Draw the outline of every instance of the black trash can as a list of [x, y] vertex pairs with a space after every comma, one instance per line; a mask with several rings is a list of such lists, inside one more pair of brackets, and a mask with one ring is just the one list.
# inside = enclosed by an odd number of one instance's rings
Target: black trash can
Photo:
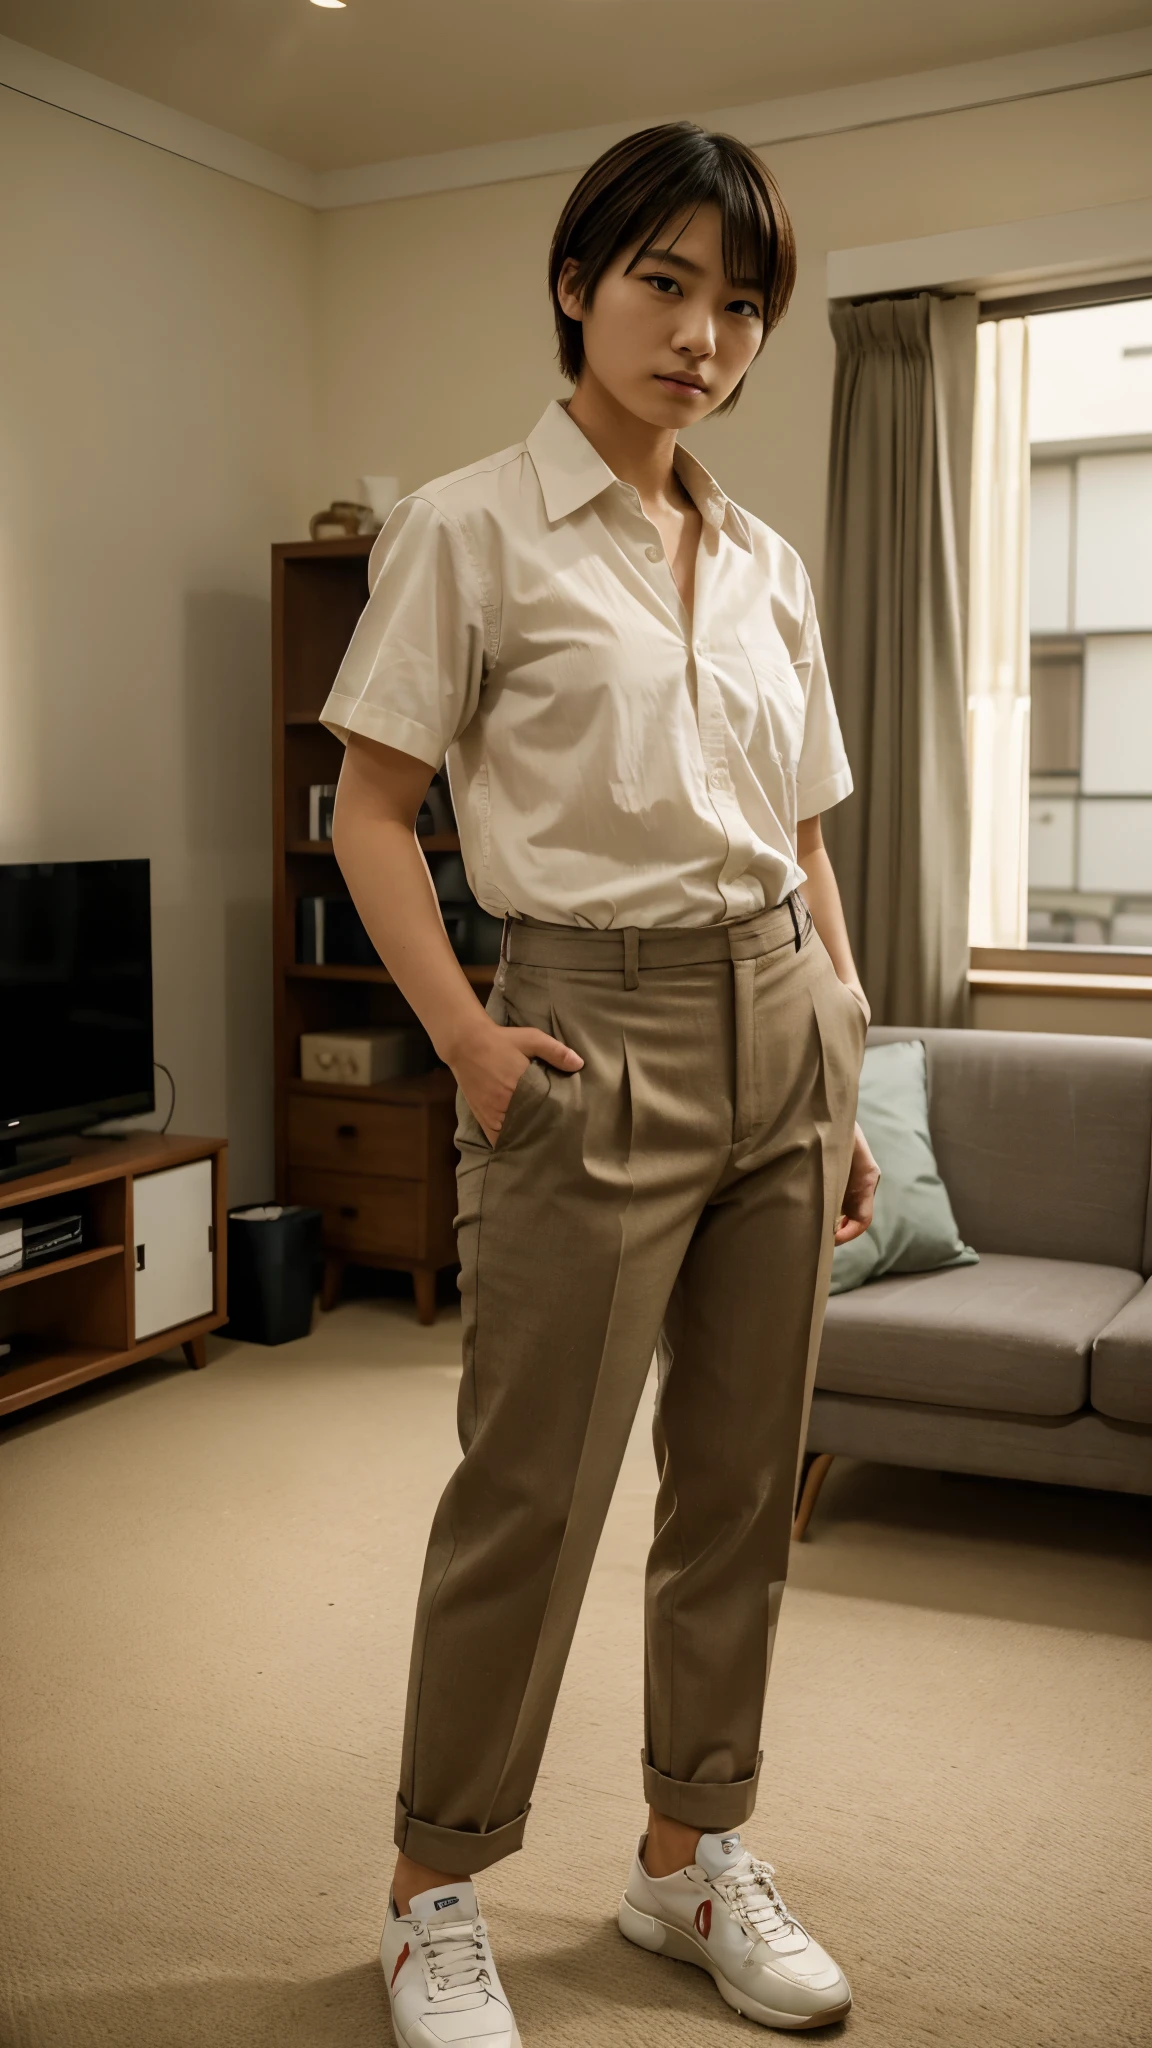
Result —
[[320, 1210], [308, 1207], [270, 1204], [240, 1207], [228, 1213], [228, 1335], [244, 1341], [276, 1345], [307, 1335], [311, 1329], [314, 1297], [319, 1288], [323, 1259]]

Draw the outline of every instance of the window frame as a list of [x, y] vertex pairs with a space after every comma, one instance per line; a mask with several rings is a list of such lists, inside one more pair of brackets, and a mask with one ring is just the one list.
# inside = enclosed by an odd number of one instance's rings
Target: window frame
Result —
[[[1152, 948], [1070, 948], [1035, 944], [1013, 949], [970, 946], [968, 982], [972, 992], [1058, 993], [1062, 990], [1091, 991], [1147, 1000], [1152, 991]], [[1137, 276], [1014, 293], [988, 291], [980, 294], [979, 322], [1152, 298], [1152, 271]], [[1112, 444], [1115, 453], [1152, 445], [1152, 435], [1121, 437]], [[1054, 460], [1080, 447], [1080, 443], [1040, 443], [1046, 458]]]

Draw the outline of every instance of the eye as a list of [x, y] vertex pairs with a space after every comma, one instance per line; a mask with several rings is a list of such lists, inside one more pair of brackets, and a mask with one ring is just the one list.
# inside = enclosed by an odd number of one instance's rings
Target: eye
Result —
[[758, 304], [748, 299], [739, 299], [728, 303], [726, 310], [744, 317], [762, 320], [762, 313]]
[[677, 280], [665, 274], [648, 274], [644, 281], [652, 284], [661, 294], [666, 295], [673, 293], [680, 294], [681, 289]]

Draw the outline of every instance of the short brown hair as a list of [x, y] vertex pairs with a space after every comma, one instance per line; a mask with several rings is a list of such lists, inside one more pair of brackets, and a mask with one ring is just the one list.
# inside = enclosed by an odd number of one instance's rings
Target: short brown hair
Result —
[[[792, 224], [773, 178], [753, 152], [736, 138], [683, 121], [638, 130], [602, 154], [584, 174], [568, 199], [554, 233], [549, 260], [549, 283], [557, 332], [559, 366], [569, 381], [576, 382], [584, 359], [582, 324], [562, 312], [557, 285], [564, 262], [574, 258], [577, 265], [571, 284], [589, 307], [599, 279], [622, 250], [638, 242], [637, 261], [670, 221], [711, 201], [721, 213], [723, 261], [730, 278], [759, 279], [764, 296], [764, 327], [760, 348], [786, 311], [795, 280], [796, 256]], [[718, 411], [727, 411], [738, 399], [743, 379]]]

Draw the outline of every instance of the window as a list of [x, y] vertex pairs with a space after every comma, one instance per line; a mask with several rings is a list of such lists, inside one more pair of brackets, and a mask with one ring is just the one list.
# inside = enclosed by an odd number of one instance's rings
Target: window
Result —
[[1152, 948], [1152, 298], [1029, 315], [1029, 436], [1031, 447], [1029, 823], [1027, 849], [1027, 939], [1032, 946]]

